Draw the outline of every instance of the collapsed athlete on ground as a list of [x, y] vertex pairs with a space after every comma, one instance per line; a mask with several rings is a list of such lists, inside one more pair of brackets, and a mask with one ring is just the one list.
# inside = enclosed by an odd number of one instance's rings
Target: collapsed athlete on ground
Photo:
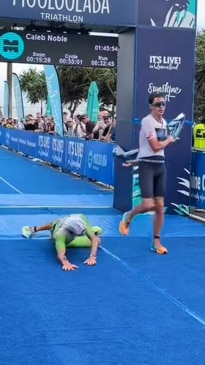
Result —
[[66, 256], [66, 252], [67, 248], [72, 247], [90, 247], [90, 255], [88, 259], [83, 262], [89, 266], [96, 265], [97, 261], [97, 251], [101, 241], [98, 235], [103, 231], [98, 227], [91, 227], [91, 226], [86, 216], [82, 215], [73, 214], [57, 220], [51, 223], [46, 224], [42, 226], [30, 227], [26, 226], [22, 228], [22, 235], [26, 238], [30, 238], [37, 233], [43, 231], [51, 231], [51, 238], [55, 246], [57, 253], [57, 257], [62, 265], [62, 269], [66, 271], [73, 271], [79, 267], [69, 262]]
[[175, 140], [172, 136], [168, 135], [167, 123], [163, 117], [165, 110], [165, 100], [162, 94], [150, 95], [149, 102], [151, 113], [142, 119], [140, 132], [139, 135], [139, 151], [137, 159], [139, 164], [139, 181], [142, 199], [142, 203], [129, 212], [125, 212], [119, 226], [119, 230], [122, 235], [128, 235], [131, 222], [135, 216], [152, 210], [155, 212], [154, 217], [154, 234], [153, 245], [151, 249], [159, 254], [165, 254], [169, 251], [160, 243], [160, 236], [164, 221], [164, 207], [165, 185], [166, 174], [165, 157], [164, 151], [166, 147], [173, 143]]

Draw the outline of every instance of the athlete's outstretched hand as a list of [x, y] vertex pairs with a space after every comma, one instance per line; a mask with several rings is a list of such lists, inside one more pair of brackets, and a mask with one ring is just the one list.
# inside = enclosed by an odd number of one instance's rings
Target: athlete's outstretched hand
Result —
[[92, 256], [91, 256], [86, 260], [84, 261], [84, 265], [85, 264], [89, 266], [93, 266], [97, 264], [96, 257]]
[[69, 261], [65, 261], [62, 267], [63, 270], [66, 271], [73, 271], [79, 268], [79, 267], [75, 265], [70, 263]]
[[126, 167], [131, 167], [132, 166], [129, 162], [125, 162], [121, 164], [123, 165], [121, 166]]
[[126, 161], [123, 163], [122, 164], [123, 167], [133, 167], [138, 165], [139, 163], [139, 161], [135, 159], [136, 160], [130, 160]]

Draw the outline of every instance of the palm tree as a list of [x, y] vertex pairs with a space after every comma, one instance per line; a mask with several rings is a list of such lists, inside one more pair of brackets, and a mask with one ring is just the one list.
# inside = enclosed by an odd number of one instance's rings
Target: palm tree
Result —
[[47, 100], [47, 89], [45, 75], [44, 71], [38, 71], [33, 68], [31, 68], [27, 71], [23, 71], [20, 75], [19, 77], [22, 90], [24, 92], [27, 94], [27, 100], [32, 104], [36, 104], [40, 102], [41, 104], [41, 112], [43, 115], [43, 102]]

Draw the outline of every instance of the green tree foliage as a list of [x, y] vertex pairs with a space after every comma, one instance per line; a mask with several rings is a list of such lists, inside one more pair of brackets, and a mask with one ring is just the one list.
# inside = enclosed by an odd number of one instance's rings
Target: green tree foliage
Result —
[[89, 83], [88, 79], [87, 74], [84, 68], [73, 67], [59, 66], [57, 69], [60, 83], [62, 100], [63, 104], [67, 106], [72, 116], [75, 112], [77, 108], [87, 97], [86, 91]]
[[22, 72], [19, 77], [22, 90], [26, 93], [27, 99], [31, 104], [36, 104], [40, 102], [42, 104], [47, 98], [47, 89], [46, 84], [45, 75], [43, 71], [38, 71], [33, 68], [28, 69], [30, 70], [24, 71]]
[[79, 104], [83, 101], [87, 99], [88, 91], [91, 82], [96, 80], [99, 90], [99, 98], [101, 106], [116, 105], [116, 71], [112, 69], [83, 68], [70, 67], [62, 66], [57, 67], [59, 75], [62, 93], [62, 97], [63, 103], [68, 105], [68, 109], [69, 109], [72, 116]]
[[101, 107], [105, 108], [107, 107], [111, 108], [114, 113], [116, 106], [116, 101], [117, 95], [116, 91], [117, 87], [117, 70], [115, 69], [98, 69], [97, 71], [97, 75], [96, 80], [98, 84], [99, 88], [99, 97], [101, 105]]
[[[99, 89], [99, 99], [102, 107], [113, 106], [115, 107], [116, 103], [116, 70], [111, 69], [84, 68], [60, 66], [57, 69], [59, 77], [61, 91], [62, 103], [67, 106], [72, 116], [80, 104], [87, 99], [88, 91], [91, 81], [96, 81]], [[38, 71], [35, 69], [31, 68], [27, 71], [23, 71], [19, 76], [22, 89], [26, 93], [28, 101], [34, 104], [48, 100], [47, 99], [47, 94], [46, 81], [44, 71]]]
[[197, 34], [196, 51], [196, 62], [195, 83], [195, 121], [197, 121], [201, 118], [205, 118], [205, 29]]

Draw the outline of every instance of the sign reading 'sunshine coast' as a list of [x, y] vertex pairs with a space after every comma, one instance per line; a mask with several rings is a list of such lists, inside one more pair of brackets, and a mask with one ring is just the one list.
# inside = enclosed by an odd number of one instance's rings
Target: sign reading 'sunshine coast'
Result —
[[8, 0], [5, 7], [5, 0], [0, 0], [1, 9], [1, 13], [0, 17], [16, 18], [51, 21], [70, 22], [76, 23], [112, 25], [136, 25], [137, 17], [137, 6], [138, 2], [135, 0], [71, 0]]

